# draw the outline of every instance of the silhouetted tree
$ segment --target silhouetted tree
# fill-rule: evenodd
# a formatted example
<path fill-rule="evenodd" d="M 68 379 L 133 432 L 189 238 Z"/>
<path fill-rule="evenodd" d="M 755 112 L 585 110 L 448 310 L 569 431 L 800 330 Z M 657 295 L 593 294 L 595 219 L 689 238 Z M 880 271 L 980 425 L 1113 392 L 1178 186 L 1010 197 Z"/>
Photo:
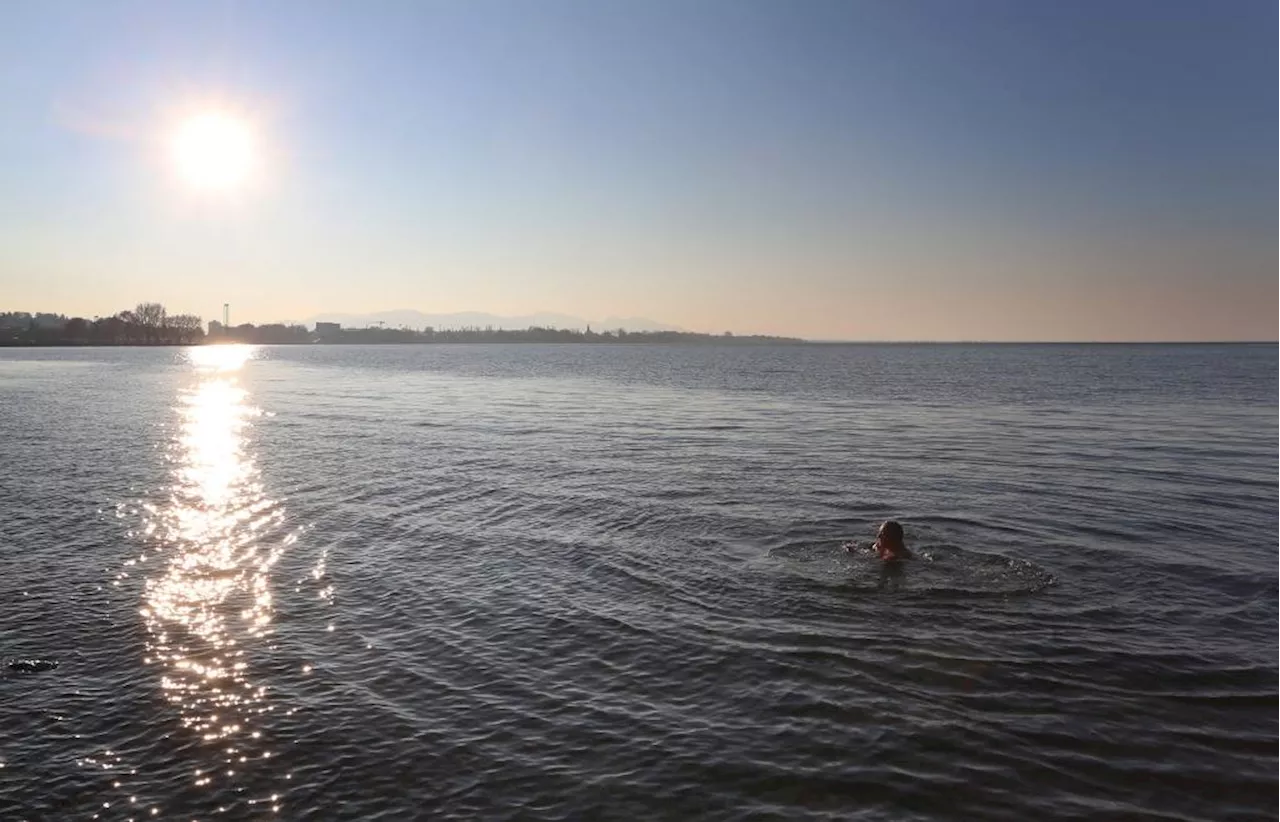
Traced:
<path fill-rule="evenodd" d="M 107 345 L 117 345 L 125 343 L 125 322 L 119 315 L 95 319 L 90 330 L 90 340 L 96 344 Z"/>
<path fill-rule="evenodd" d="M 192 344 L 200 340 L 204 336 L 202 319 L 198 316 L 187 314 L 179 314 L 168 318 L 168 328 L 171 333 L 172 340 L 180 344 Z"/>
<path fill-rule="evenodd" d="M 163 337 L 163 330 L 166 324 L 167 314 L 165 307 L 158 303 L 139 303 L 134 310 L 134 320 L 141 329 L 144 340 L 149 344 L 160 341 Z"/>
<path fill-rule="evenodd" d="M 89 341 L 91 328 L 90 324 L 85 318 L 75 317 L 68 320 L 63 328 L 63 335 L 65 339 L 71 342 L 82 343 Z"/>

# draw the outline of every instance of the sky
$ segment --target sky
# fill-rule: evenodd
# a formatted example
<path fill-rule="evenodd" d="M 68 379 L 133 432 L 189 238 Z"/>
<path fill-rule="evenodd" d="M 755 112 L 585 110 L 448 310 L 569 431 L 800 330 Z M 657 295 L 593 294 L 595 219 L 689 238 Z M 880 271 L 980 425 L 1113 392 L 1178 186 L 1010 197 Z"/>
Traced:
<path fill-rule="evenodd" d="M 1275 2 L 844 0 L 505 0 L 201 3 L 22 0 L 4 5 L 0 37 L 0 309 L 105 316 L 145 300 L 214 320 L 229 301 L 235 322 L 302 320 L 320 313 L 404 309 L 647 317 L 689 329 L 854 340 L 1277 340 L 1277 115 Z M 240 186 L 210 193 L 179 178 L 168 147 L 176 127 L 204 111 L 226 112 L 253 133 L 254 169 Z"/>

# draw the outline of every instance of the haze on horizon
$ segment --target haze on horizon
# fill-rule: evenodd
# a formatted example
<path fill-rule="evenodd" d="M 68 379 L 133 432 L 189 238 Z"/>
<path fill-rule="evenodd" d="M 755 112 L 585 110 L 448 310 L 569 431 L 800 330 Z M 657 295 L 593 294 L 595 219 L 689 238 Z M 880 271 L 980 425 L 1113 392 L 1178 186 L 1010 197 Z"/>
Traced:
<path fill-rule="evenodd" d="M 87 3 L 54 0 L 8 7 L 0 49 L 0 310 L 54 311 L 91 317 L 152 300 L 214 320 L 229 301 L 238 321 L 259 322 L 396 309 L 524 315 L 550 311 L 586 317 L 639 316 L 693 330 L 857 340 L 1275 340 L 1277 306 L 1275 4 L 1085 0 L 1075 3 L 916 0 L 639 2 L 476 0 L 469 2 Z"/>

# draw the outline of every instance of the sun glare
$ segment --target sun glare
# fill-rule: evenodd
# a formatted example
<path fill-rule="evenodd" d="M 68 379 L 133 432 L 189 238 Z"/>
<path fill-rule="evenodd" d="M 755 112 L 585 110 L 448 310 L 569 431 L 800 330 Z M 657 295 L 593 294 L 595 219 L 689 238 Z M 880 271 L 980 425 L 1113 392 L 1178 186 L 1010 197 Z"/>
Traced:
<path fill-rule="evenodd" d="M 242 187 L 250 178 L 256 162 L 256 147 L 253 131 L 245 120 L 220 112 L 205 112 L 190 117 L 181 122 L 173 133 L 170 146 L 172 159 L 177 172 L 184 182 L 199 190 L 226 191 Z"/>

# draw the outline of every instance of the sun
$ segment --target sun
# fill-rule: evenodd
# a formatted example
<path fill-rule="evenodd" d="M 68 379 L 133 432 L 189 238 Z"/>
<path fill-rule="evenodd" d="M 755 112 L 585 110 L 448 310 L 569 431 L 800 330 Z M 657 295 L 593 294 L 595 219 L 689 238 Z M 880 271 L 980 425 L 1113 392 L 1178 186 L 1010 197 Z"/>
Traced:
<path fill-rule="evenodd" d="M 257 160 L 257 147 L 253 130 L 247 121 L 223 112 L 207 111 L 190 116 L 180 122 L 173 132 L 170 143 L 170 154 L 177 174 L 186 183 L 194 188 L 205 191 L 231 191 L 242 187 L 251 179 Z"/>

